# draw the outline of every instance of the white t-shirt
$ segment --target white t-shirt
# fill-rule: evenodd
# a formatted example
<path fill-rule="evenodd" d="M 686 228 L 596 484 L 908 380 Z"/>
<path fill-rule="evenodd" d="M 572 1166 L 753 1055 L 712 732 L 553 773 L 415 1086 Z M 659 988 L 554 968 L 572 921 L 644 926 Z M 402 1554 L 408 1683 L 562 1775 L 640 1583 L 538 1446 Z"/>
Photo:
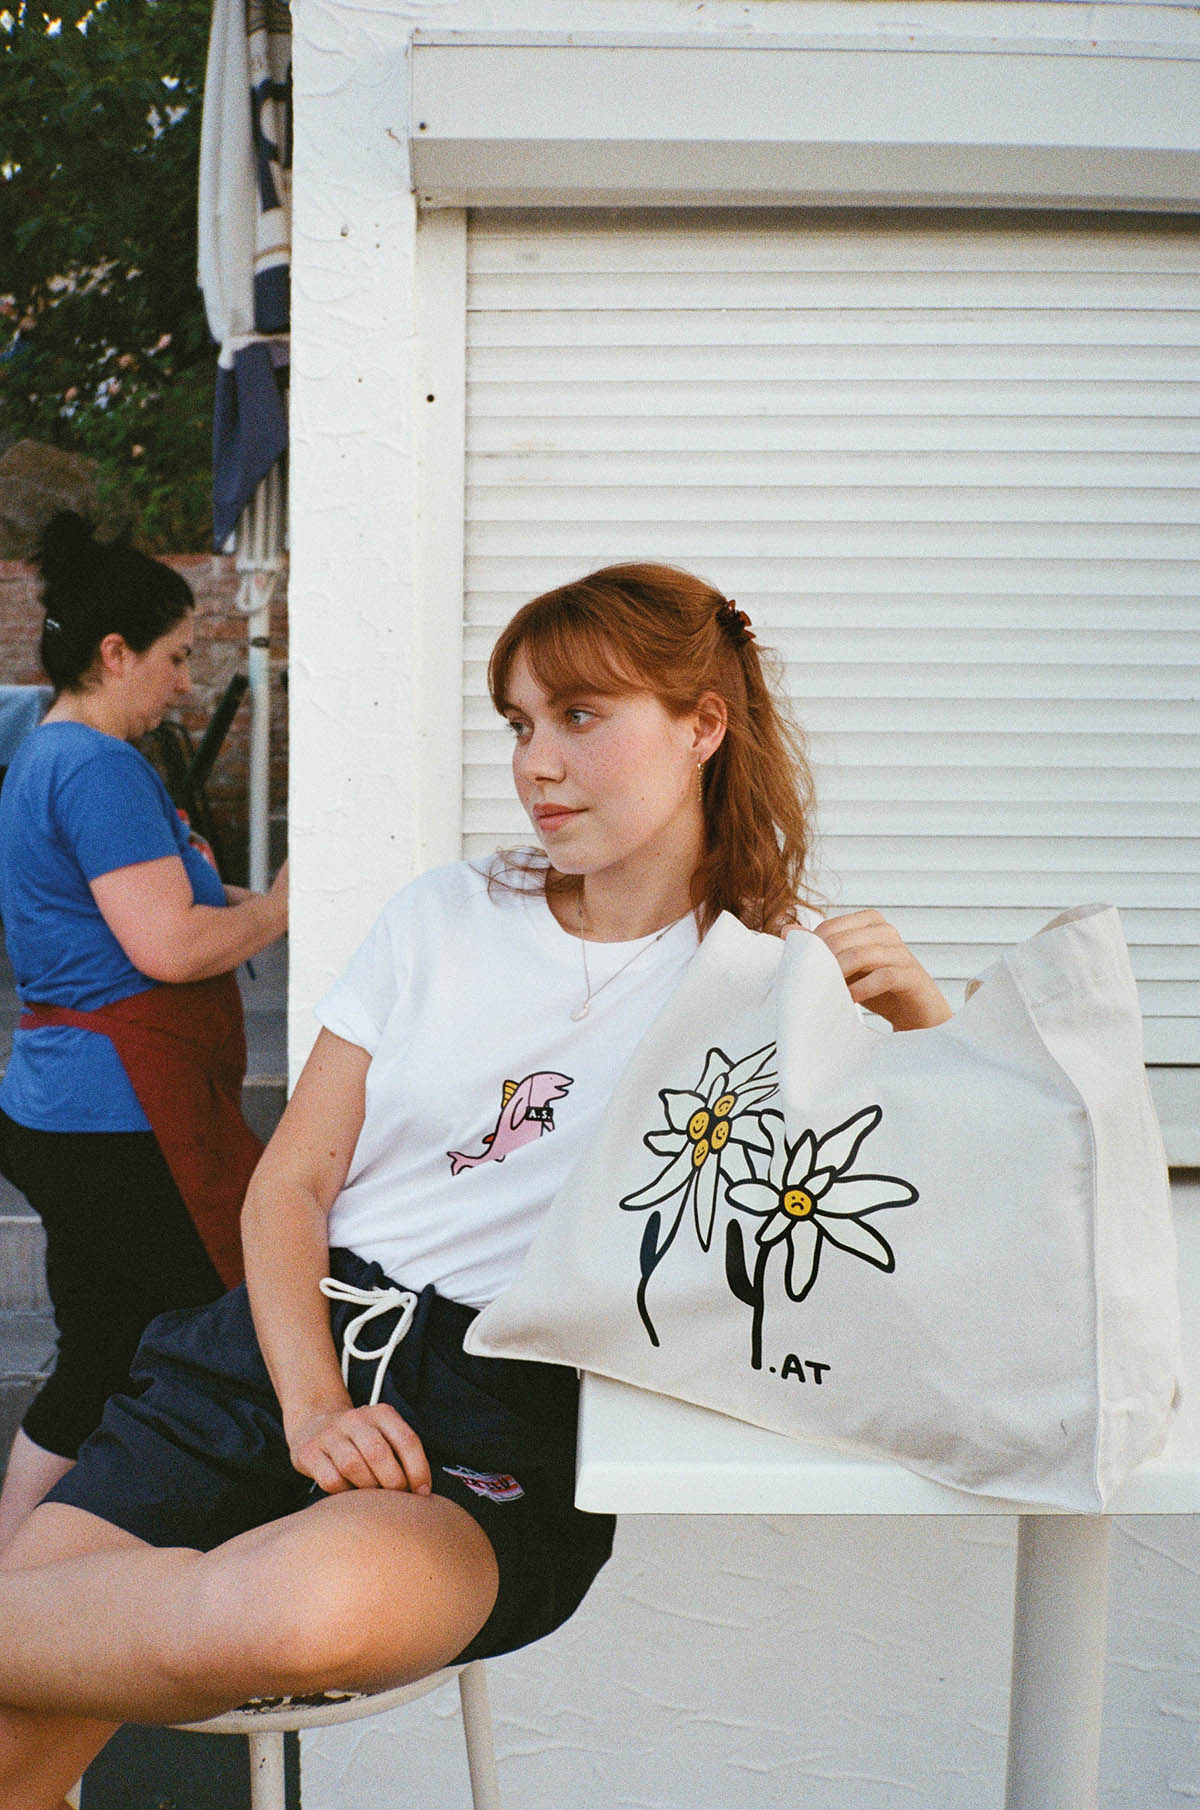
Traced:
<path fill-rule="evenodd" d="M 370 1054 L 364 1126 L 330 1220 L 330 1242 L 377 1261 L 393 1279 L 414 1290 L 432 1282 L 446 1298 L 484 1306 L 512 1279 L 550 1202 L 587 1144 L 637 1043 L 676 987 L 699 942 L 691 914 L 665 932 L 630 943 L 587 943 L 586 956 L 592 996 L 588 1016 L 576 1023 L 570 1017 L 587 996 L 581 942 L 559 926 L 539 892 L 488 889 L 486 874 L 463 862 L 424 875 L 391 900 L 339 982 L 316 1009 L 322 1025 Z"/>

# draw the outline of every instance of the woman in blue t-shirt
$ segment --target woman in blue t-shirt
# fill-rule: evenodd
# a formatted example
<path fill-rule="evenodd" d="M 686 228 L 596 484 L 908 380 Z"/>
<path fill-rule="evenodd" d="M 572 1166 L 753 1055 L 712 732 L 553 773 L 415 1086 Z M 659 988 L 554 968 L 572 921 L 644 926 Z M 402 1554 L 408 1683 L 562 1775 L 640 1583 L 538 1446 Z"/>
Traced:
<path fill-rule="evenodd" d="M 286 930 L 286 875 L 264 895 L 227 887 L 195 846 L 156 772 L 131 743 L 154 728 L 189 688 L 193 595 L 181 575 L 122 543 L 100 543 L 83 519 L 64 511 L 47 526 L 39 554 L 45 612 L 40 659 L 56 693 L 44 722 L 16 753 L 0 795 L 0 916 L 24 1012 L 0 1091 L 0 1167 L 40 1215 L 47 1235 L 47 1279 L 58 1330 L 56 1365 L 16 1436 L 0 1498 L 0 1547 L 71 1463 L 110 1393 L 124 1382 L 141 1331 L 159 1311 L 212 1299 L 238 1277 L 236 1209 L 260 1147 L 240 1117 L 238 1098 L 245 1054 L 234 969 Z"/>

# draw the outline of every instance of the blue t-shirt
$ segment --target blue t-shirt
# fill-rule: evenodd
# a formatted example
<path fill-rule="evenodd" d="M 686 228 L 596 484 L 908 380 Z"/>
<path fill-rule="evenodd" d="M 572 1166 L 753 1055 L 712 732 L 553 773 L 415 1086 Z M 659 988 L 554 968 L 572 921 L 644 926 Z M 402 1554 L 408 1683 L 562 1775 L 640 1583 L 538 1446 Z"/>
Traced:
<path fill-rule="evenodd" d="M 183 859 L 197 904 L 225 906 L 224 890 L 211 865 L 189 844 L 187 831 L 157 773 L 134 746 L 78 722 L 45 722 L 21 746 L 8 770 L 0 796 L 0 916 L 19 995 L 26 1000 L 91 1010 L 158 984 L 132 964 L 98 910 L 88 882 L 122 867 L 177 854 Z M 101 1033 L 66 1026 L 15 1032 L 12 1055 L 0 1087 L 0 1106 L 16 1122 L 39 1129 L 65 1131 L 144 1131 L 149 1125 L 111 1041 Z"/>

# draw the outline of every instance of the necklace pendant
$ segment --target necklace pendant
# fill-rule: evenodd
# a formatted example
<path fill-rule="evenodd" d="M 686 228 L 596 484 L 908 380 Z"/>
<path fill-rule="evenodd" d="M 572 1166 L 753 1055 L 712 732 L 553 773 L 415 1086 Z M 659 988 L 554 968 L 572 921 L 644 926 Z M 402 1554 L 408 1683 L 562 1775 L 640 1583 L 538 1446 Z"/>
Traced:
<path fill-rule="evenodd" d="M 580 1022 L 588 1016 L 590 1011 L 590 999 L 586 999 L 577 1007 L 570 1012 L 570 1019 L 574 1022 Z"/>

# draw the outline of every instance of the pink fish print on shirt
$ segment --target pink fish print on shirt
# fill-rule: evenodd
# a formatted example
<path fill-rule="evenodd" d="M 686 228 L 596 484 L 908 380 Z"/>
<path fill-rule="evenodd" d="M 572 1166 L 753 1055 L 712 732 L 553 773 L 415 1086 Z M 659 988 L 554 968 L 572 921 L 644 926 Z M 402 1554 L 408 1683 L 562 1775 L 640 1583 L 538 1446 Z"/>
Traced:
<path fill-rule="evenodd" d="M 549 1102 L 562 1097 L 573 1083 L 573 1077 L 551 1072 L 540 1072 L 528 1076 L 518 1083 L 508 1080 L 503 1083 L 501 1110 L 495 1129 L 484 1137 L 485 1150 L 476 1156 L 454 1150 L 449 1152 L 452 1176 L 491 1161 L 502 1162 L 508 1154 L 554 1129 L 553 1109 Z"/>

